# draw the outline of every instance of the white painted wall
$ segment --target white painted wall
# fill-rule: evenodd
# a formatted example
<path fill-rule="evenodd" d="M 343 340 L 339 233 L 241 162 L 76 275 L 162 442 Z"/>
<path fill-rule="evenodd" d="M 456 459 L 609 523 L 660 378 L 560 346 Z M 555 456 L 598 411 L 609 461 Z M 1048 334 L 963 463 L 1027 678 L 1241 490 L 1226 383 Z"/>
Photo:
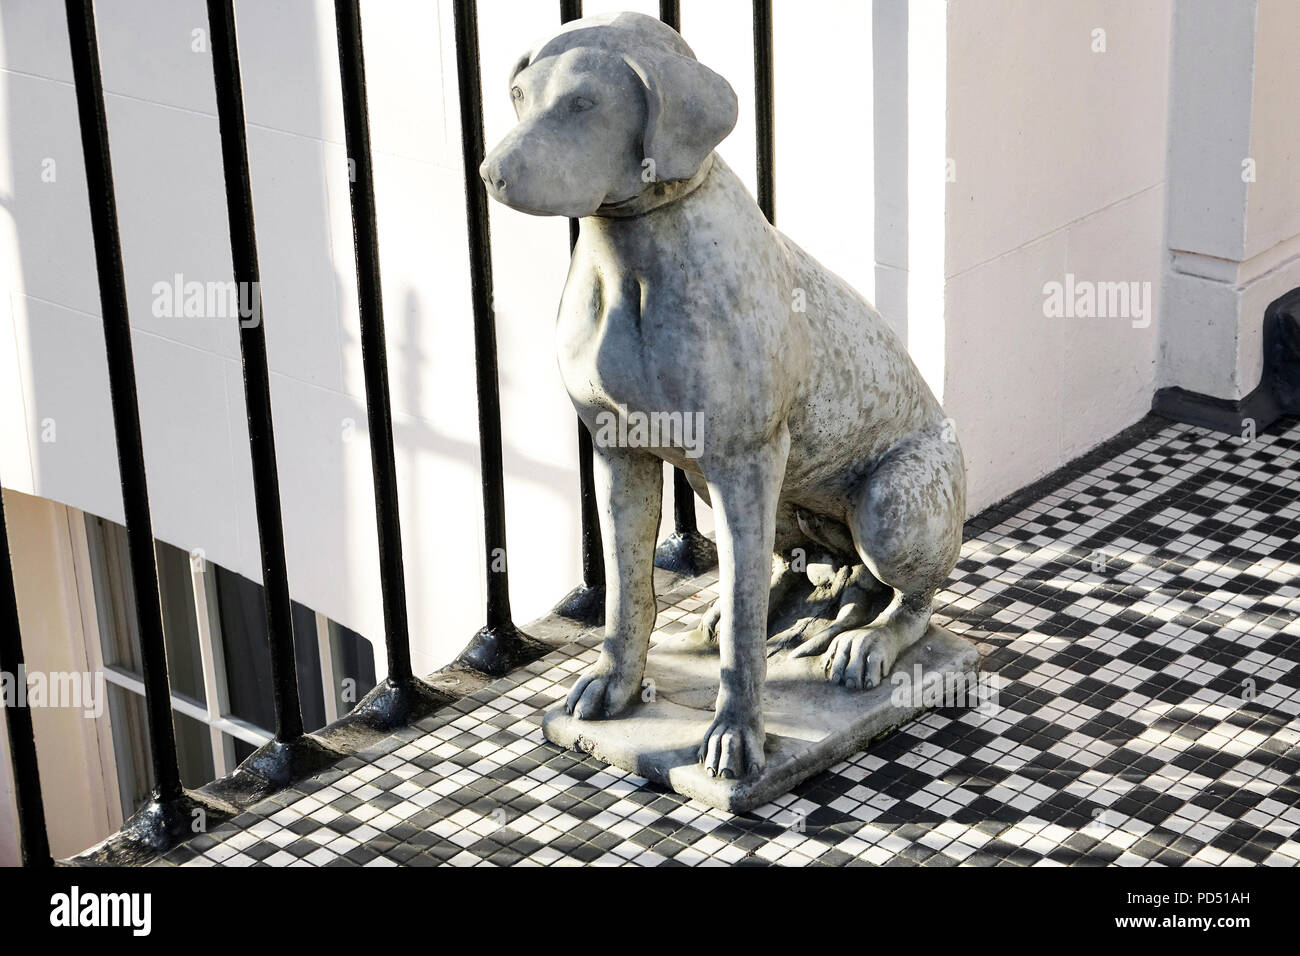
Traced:
<path fill-rule="evenodd" d="M 1163 266 L 1164 190 L 1171 6 L 1170 0 L 1099 0 L 1087 3 L 1044 3 L 1039 0 L 950 0 L 948 7 L 948 154 L 955 165 L 955 180 L 947 185 L 945 407 L 954 420 L 968 461 L 968 509 L 976 512 L 1080 454 L 1142 417 L 1150 409 L 1158 356 L 1159 298 Z M 1125 318 L 1046 318 L 1043 284 L 1066 281 L 1067 273 L 1091 282 L 1151 282 L 1154 315 L 1148 328 L 1136 328 Z M 1105 52 L 1094 52 L 1094 30 L 1105 30 Z"/>
<path fill-rule="evenodd" d="M 1171 78 L 1170 174 L 1166 321 L 1162 331 L 1161 386 L 1177 386 L 1229 400 L 1243 397 L 1259 384 L 1262 367 L 1262 319 L 1268 304 L 1300 283 L 1300 179 L 1296 167 L 1300 136 L 1295 119 L 1296 88 L 1300 85 L 1300 65 L 1293 53 L 1300 41 L 1300 6 L 1288 0 L 1182 0 L 1174 20 L 1176 49 Z"/>

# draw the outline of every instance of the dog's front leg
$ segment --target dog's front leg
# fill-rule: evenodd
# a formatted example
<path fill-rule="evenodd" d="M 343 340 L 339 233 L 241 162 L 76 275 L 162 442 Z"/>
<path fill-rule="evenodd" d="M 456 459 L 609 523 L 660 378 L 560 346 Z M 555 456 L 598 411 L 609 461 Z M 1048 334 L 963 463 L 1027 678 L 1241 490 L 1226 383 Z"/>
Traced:
<path fill-rule="evenodd" d="M 617 715 L 633 700 L 640 688 L 656 612 L 653 578 L 654 549 L 660 521 L 663 461 L 641 451 L 596 447 L 594 469 L 606 568 L 606 632 L 600 657 L 574 685 L 566 702 L 566 710 L 582 720 Z"/>
<path fill-rule="evenodd" d="M 790 442 L 785 432 L 770 444 L 709 462 L 705 472 L 714 509 L 719 557 L 721 615 L 718 638 L 721 664 L 719 691 L 714 718 L 698 753 L 709 775 L 736 778 L 758 771 L 764 766 L 763 687 L 766 671 L 767 614 L 777 507 Z"/>

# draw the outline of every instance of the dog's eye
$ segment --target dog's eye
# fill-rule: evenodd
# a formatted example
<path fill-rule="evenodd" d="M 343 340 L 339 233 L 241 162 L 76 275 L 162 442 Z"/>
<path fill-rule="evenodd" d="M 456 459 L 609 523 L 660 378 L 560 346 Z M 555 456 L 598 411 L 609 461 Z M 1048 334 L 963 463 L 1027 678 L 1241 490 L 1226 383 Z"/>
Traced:
<path fill-rule="evenodd" d="M 594 102 L 587 98 L 582 96 L 575 96 L 570 102 L 571 111 L 578 112 L 588 110 L 595 106 Z"/>
<path fill-rule="evenodd" d="M 522 101 L 524 94 L 522 89 L 518 86 L 514 86 L 511 90 L 511 95 L 514 101 Z"/>

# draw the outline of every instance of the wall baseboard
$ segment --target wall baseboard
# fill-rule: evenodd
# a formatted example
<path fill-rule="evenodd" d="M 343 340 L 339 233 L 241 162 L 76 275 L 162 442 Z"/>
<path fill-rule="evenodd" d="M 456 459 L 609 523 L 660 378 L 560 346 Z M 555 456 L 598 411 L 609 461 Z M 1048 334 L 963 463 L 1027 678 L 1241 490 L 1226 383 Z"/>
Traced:
<path fill-rule="evenodd" d="M 1247 396 L 1237 400 L 1219 398 L 1177 387 L 1160 388 L 1155 393 L 1152 408 L 1154 414 L 1175 421 L 1236 435 L 1243 434 L 1249 420 L 1253 420 L 1255 433 L 1263 432 L 1281 416 L 1300 414 L 1300 287 L 1285 294 L 1269 305 L 1264 316 L 1264 366 L 1260 382 Z"/>
<path fill-rule="evenodd" d="M 1169 420 L 1198 426 L 1235 435 L 1243 432 L 1247 419 L 1254 420 L 1257 433 L 1268 427 L 1280 414 L 1270 390 L 1264 388 L 1262 383 L 1246 397 L 1236 400 L 1222 399 L 1177 387 L 1161 388 L 1155 393 L 1152 409 L 1153 413 Z"/>

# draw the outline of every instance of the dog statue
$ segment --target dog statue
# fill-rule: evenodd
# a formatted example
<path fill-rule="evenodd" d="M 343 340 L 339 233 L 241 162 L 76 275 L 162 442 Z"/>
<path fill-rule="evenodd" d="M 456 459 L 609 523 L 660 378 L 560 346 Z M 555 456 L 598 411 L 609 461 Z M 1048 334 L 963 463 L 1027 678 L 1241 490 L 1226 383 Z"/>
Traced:
<path fill-rule="evenodd" d="M 708 775 L 739 779 L 764 767 L 763 688 L 769 654 L 822 655 L 827 679 L 851 689 L 875 687 L 928 628 L 933 598 L 958 558 L 965 503 L 965 463 L 949 422 L 894 331 L 864 298 L 770 225 L 741 181 L 713 150 L 737 122 L 737 98 L 727 81 L 700 63 L 677 32 L 650 16 L 624 12 L 575 20 L 516 62 L 509 83 L 519 123 L 484 160 L 480 173 L 492 197 L 521 212 L 582 219 L 558 316 L 558 357 L 564 385 L 596 442 L 595 468 L 607 572 L 607 629 L 599 659 L 573 686 L 565 707 L 578 718 L 614 717 L 639 696 L 656 611 L 652 577 L 665 461 L 685 471 L 693 488 L 714 509 L 721 595 L 702 625 L 716 642 L 722 668 L 714 718 L 698 750 Z M 638 423 L 695 417 L 699 443 L 630 441 L 645 428 L 619 429 L 623 441 L 601 441 L 600 427 L 612 415 Z"/>

